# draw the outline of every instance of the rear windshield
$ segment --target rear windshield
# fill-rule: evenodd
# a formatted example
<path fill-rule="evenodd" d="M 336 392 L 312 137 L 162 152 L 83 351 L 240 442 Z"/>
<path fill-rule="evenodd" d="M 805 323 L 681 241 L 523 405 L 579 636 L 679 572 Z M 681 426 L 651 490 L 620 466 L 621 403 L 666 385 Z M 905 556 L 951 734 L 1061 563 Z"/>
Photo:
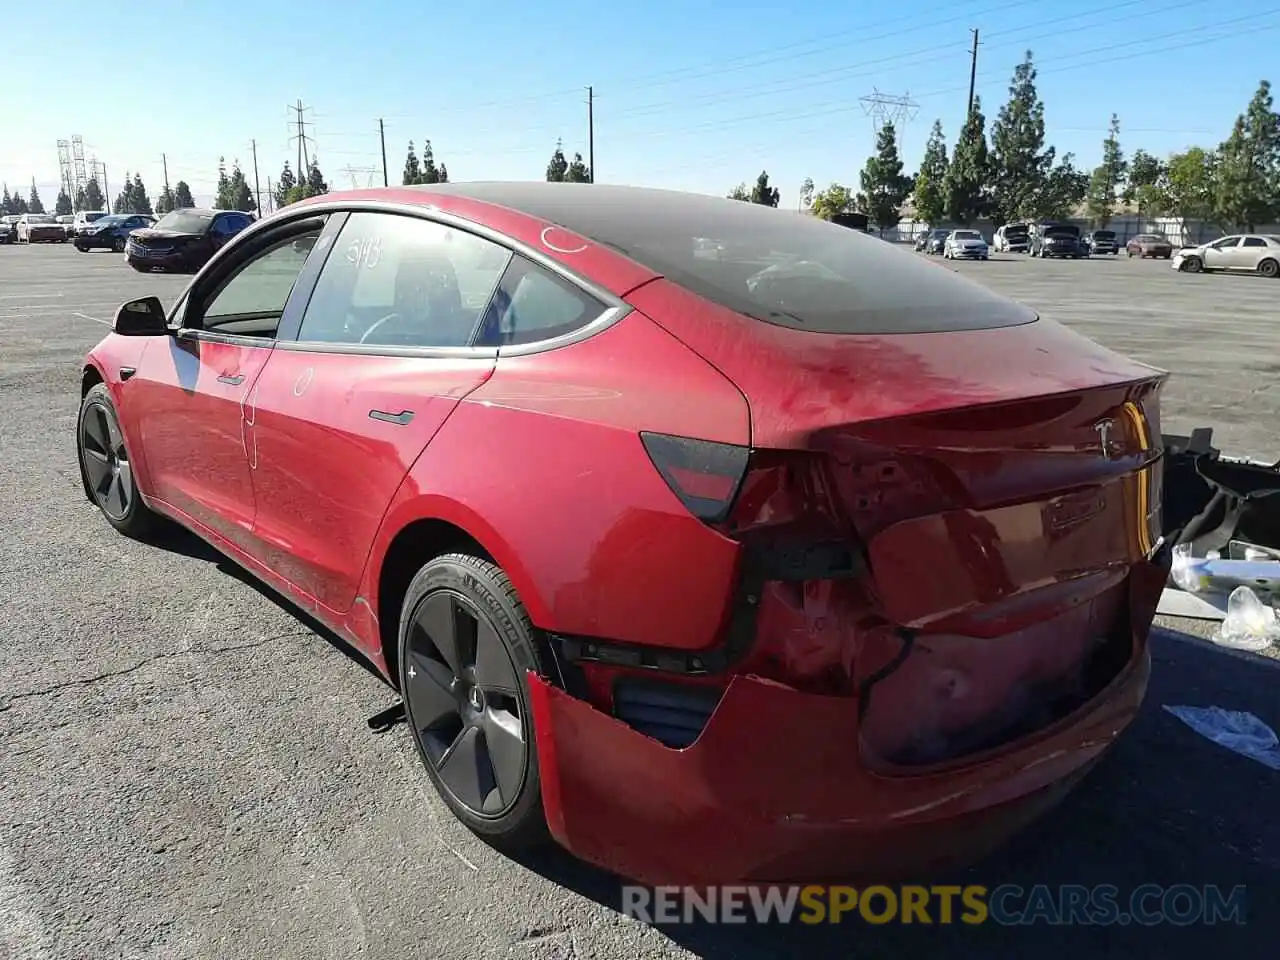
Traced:
<path fill-rule="evenodd" d="M 85 222 L 93 222 L 107 215 L 103 212 L 88 212 L 80 214 Z"/>
<path fill-rule="evenodd" d="M 1108 239 L 1106 240 L 1114 239 L 1116 235 L 1114 231 L 1105 230 L 1103 231 L 1094 231 L 1093 236 L 1097 239 Z"/>
<path fill-rule="evenodd" d="M 817 333 L 844 334 L 916 333 L 987 329 L 1033 322 L 1037 316 L 1029 309 L 891 243 L 796 212 L 718 198 L 645 190 L 653 202 L 638 202 L 635 196 L 595 188 L 577 193 L 570 202 L 526 200 L 524 210 L 611 247 L 696 294 L 766 323 Z"/>
<path fill-rule="evenodd" d="M 1024 224 L 1006 226 L 1004 229 L 1006 236 L 1013 235 L 1025 235 L 1029 233 L 1029 227 Z"/>
<path fill-rule="evenodd" d="M 1079 236 L 1079 228 L 1069 225 L 1051 225 L 1043 229 L 1046 236 Z"/>

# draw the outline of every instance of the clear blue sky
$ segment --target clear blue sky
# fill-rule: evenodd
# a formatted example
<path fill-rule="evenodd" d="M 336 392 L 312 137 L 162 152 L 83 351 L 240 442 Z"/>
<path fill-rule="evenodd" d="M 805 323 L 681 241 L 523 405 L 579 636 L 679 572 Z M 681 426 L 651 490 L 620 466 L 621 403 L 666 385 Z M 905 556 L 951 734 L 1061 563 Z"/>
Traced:
<path fill-rule="evenodd" d="M 376 118 L 385 117 L 390 180 L 398 183 L 408 141 L 429 138 L 454 180 L 540 179 L 558 136 L 569 154 L 587 151 L 586 85 L 596 88 L 596 179 L 721 194 L 766 168 L 790 206 L 803 179 L 854 184 L 873 141 L 873 127 L 860 98 L 874 92 L 912 96 L 919 110 L 902 130 L 904 160 L 914 170 L 934 118 L 941 119 L 950 144 L 966 106 L 971 26 L 982 31 L 977 83 L 989 121 L 1006 98 L 1010 73 L 1028 47 L 1038 63 L 1050 142 L 1092 167 L 1112 111 L 1122 119 L 1122 147 L 1162 153 L 1223 140 L 1260 81 L 1280 64 L 1280 6 L 1252 3 L 1235 6 L 1184 0 L 966 0 L 918 5 L 829 2 L 708 4 L 654 0 L 644 4 L 491 0 L 481 5 L 374 0 L 358 4 L 319 0 L 301 4 L 192 0 L 160 7 L 102 0 L 25 4 L 6 13 L 0 178 L 26 194 L 33 176 L 51 209 L 58 185 L 57 140 L 78 134 L 105 165 L 113 197 L 125 170 L 140 171 L 153 198 L 162 187 L 161 153 L 167 153 L 169 180 L 186 179 L 200 203 L 210 201 L 220 154 L 251 171 L 250 141 L 256 138 L 262 187 L 295 154 L 287 105 L 303 99 L 308 135 L 332 186 L 351 186 L 345 167 L 381 170 Z"/>

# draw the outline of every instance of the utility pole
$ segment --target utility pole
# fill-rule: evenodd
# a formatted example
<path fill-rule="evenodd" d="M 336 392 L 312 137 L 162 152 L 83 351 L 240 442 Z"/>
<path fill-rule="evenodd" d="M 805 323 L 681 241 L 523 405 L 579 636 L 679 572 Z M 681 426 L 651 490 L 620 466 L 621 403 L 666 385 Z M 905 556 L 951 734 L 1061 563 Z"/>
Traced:
<path fill-rule="evenodd" d="M 594 144 L 593 87 L 589 85 L 587 89 L 588 95 L 588 141 L 589 155 L 588 159 L 589 173 L 589 182 L 594 183 L 595 168 L 594 153 Z"/>
<path fill-rule="evenodd" d="M 382 166 L 382 170 L 384 182 L 384 187 L 389 186 L 389 182 L 385 141 L 385 130 L 383 118 L 378 119 L 381 148 Z"/>
<path fill-rule="evenodd" d="M 166 197 L 171 197 L 169 179 L 167 171 L 167 155 L 162 152 L 162 164 L 164 179 L 164 191 Z"/>
<path fill-rule="evenodd" d="M 978 57 L 979 39 L 979 31 L 976 27 L 971 30 L 972 36 L 971 61 L 971 72 L 969 85 L 968 106 L 966 117 L 967 119 L 972 116 L 974 105 L 977 61 Z"/>
<path fill-rule="evenodd" d="M 108 213 L 112 210 L 108 180 L 107 179 L 107 168 L 104 162 L 102 165 L 103 189 L 104 207 Z"/>
<path fill-rule="evenodd" d="M 251 146 L 255 178 L 254 191 L 257 214 L 260 218 L 262 215 L 262 210 L 260 186 L 258 163 L 256 149 L 256 139 L 251 139 Z"/>
<path fill-rule="evenodd" d="M 269 212 L 274 212 L 274 194 L 270 175 L 267 179 L 267 184 L 268 206 Z"/>

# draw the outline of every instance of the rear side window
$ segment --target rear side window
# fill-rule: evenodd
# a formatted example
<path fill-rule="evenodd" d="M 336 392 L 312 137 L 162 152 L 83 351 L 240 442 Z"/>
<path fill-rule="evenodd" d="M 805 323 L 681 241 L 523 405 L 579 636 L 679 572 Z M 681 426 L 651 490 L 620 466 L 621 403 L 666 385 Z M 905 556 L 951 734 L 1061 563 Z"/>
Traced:
<path fill-rule="evenodd" d="M 1259 237 L 1250 237 L 1244 239 L 1242 246 L 1249 247 L 1264 247 L 1267 245 L 1265 240 Z"/>
<path fill-rule="evenodd" d="M 653 202 L 636 202 L 633 196 L 593 188 L 578 195 L 563 191 L 540 203 L 536 195 L 523 204 L 525 211 L 608 246 L 696 294 L 762 322 L 814 333 L 841 334 L 883 334 L 987 329 L 1034 322 L 1034 312 L 978 284 L 872 236 L 800 213 L 716 198 L 654 191 L 646 192 Z"/>
<path fill-rule="evenodd" d="M 476 341 L 477 346 L 500 346 L 532 343 L 570 334 L 601 316 L 607 308 L 603 303 L 566 281 L 522 257 L 516 256 L 506 271 L 488 310 Z"/>

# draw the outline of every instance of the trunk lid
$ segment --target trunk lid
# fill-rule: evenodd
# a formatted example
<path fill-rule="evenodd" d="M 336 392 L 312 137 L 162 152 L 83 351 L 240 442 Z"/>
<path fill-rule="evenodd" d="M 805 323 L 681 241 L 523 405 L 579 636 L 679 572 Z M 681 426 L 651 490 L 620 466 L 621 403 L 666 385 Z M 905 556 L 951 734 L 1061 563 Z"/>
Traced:
<path fill-rule="evenodd" d="M 1126 666 L 1135 647 L 1129 628 L 1134 574 L 1146 569 L 1159 529 L 1159 393 L 1167 374 L 1122 357 L 1052 321 L 957 332 L 845 336 L 808 333 L 746 318 L 659 281 L 628 297 L 725 373 L 745 393 L 751 412 L 752 446 L 820 462 L 795 489 L 828 516 L 838 514 L 869 563 L 867 589 L 836 584 L 819 601 L 802 598 L 808 645 L 827 622 L 832 646 L 842 646 L 853 690 L 892 667 L 864 708 L 863 747 L 870 759 L 909 766 L 950 761 L 1040 729 L 1086 701 Z M 1143 582 L 1138 600 L 1153 609 L 1160 587 Z M 906 633 L 915 638 L 911 653 L 897 659 Z M 765 510 L 743 522 L 768 522 Z M 782 622 L 762 608 L 763 622 Z"/>

